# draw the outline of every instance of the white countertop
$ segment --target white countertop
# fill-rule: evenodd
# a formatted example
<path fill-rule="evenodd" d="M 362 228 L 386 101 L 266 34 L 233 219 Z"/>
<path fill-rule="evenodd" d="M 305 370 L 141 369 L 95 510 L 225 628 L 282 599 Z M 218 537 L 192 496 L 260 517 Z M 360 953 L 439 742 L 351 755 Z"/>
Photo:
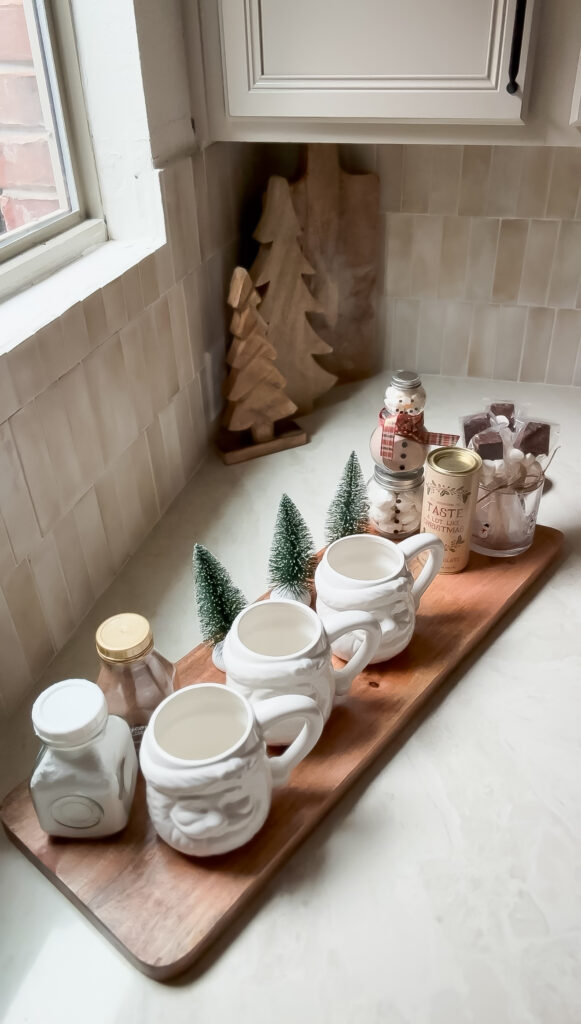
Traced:
<path fill-rule="evenodd" d="M 553 487 L 543 496 L 539 519 L 566 532 L 566 559 L 530 600 L 524 600 L 468 665 L 461 667 L 414 732 L 394 754 L 381 758 L 278 875 L 238 928 L 195 969 L 174 983 L 160 984 L 140 975 L 2 835 L 0 842 L 0 1019 L 6 1024 L 217 1024 L 233 1020 L 238 1024 L 455 1024 L 575 1024 L 581 1020 L 581 592 L 579 577 L 581 558 L 581 389 L 424 377 L 428 400 L 425 419 L 429 429 L 455 430 L 458 416 L 482 408 L 483 396 L 515 398 L 528 403 L 532 413 L 561 423 L 561 447 L 549 471 Z M 324 515 L 349 452 L 356 448 L 367 476 L 372 472 L 367 446 L 385 386 L 385 376 L 330 392 L 324 407 L 303 420 L 313 439 L 308 446 L 229 468 L 211 456 L 50 667 L 38 689 L 68 675 L 96 677 L 93 631 L 104 617 L 122 610 L 139 610 L 153 621 L 157 648 L 175 660 L 199 641 L 191 575 L 192 543 L 203 541 L 223 562 L 250 599 L 263 591 L 275 512 L 283 489 L 297 502 L 322 547 Z M 3 795 L 30 772 L 36 746 L 29 721 L 31 699 L 0 732 Z"/>

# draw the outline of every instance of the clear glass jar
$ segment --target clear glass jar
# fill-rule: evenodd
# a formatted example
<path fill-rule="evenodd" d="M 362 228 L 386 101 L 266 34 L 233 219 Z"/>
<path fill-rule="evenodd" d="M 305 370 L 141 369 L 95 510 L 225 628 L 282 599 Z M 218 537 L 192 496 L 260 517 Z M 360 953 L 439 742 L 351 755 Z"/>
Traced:
<path fill-rule="evenodd" d="M 506 487 L 490 490 L 480 485 L 476 504 L 472 530 L 471 551 L 495 557 L 512 557 L 522 553 L 530 547 L 533 541 L 539 506 L 545 479 L 541 478 L 536 484 L 527 489 Z"/>
<path fill-rule="evenodd" d="M 426 394 L 420 378 L 415 371 L 399 370 L 392 373 L 384 397 L 384 408 L 380 415 L 389 418 L 400 416 L 423 427 L 423 415 L 426 399 Z M 389 458 L 381 453 L 384 424 L 380 421 L 371 434 L 370 443 L 370 454 L 375 464 L 392 472 L 410 472 L 423 466 L 429 445 L 417 441 L 408 436 L 396 432 L 393 441 L 393 454 Z"/>
<path fill-rule="evenodd" d="M 371 523 L 378 533 L 395 540 L 400 540 L 412 535 L 418 531 L 420 525 L 423 491 L 424 472 L 422 467 L 409 472 L 394 473 L 375 465 L 373 475 L 367 483 L 367 488 L 370 505 L 369 513 Z"/>
<path fill-rule="evenodd" d="M 160 702 L 173 691 L 176 674 L 175 666 L 155 650 L 150 624 L 143 616 L 133 613 L 123 613 L 110 618 L 101 624 L 96 633 L 96 648 L 102 663 L 97 683 L 105 695 L 110 714 L 118 715 L 128 723 L 132 733 L 136 750 L 138 751 L 143 733 L 153 712 Z"/>
<path fill-rule="evenodd" d="M 72 678 L 55 684 L 42 693 L 33 705 L 32 716 L 34 730 L 43 743 L 30 784 L 31 797 L 41 826 L 49 835 L 72 838 L 102 837 L 119 832 L 127 823 L 134 794 L 137 775 L 137 758 L 128 725 L 118 717 L 108 717 L 106 700 L 101 690 L 91 681 Z"/>

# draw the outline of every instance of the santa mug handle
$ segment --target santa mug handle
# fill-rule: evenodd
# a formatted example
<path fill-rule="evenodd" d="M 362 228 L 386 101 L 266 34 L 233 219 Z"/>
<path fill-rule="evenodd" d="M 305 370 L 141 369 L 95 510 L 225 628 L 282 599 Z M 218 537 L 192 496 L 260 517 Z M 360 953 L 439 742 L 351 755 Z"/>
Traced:
<path fill-rule="evenodd" d="M 254 705 L 254 714 L 264 733 L 283 722 L 302 723 L 302 727 L 298 735 L 282 754 L 269 757 L 268 762 L 270 766 L 273 786 L 277 787 L 285 785 L 293 768 L 308 755 L 318 741 L 324 725 L 322 714 L 314 701 L 310 697 L 289 694 L 272 697 Z"/>
<path fill-rule="evenodd" d="M 408 570 L 412 560 L 425 551 L 429 552 L 428 557 L 419 574 L 414 581 L 411 592 L 416 610 L 419 606 L 421 598 L 440 570 L 444 556 L 444 546 L 442 541 L 433 534 L 423 533 L 403 540 L 398 545 L 404 556 Z"/>

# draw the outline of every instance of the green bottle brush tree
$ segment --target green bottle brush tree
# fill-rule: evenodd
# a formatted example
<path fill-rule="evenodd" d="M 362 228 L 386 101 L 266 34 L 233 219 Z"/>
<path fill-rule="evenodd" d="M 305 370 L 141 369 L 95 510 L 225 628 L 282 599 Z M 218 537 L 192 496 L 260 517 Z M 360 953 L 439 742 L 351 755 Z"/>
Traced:
<path fill-rule="evenodd" d="M 193 553 L 193 562 L 194 580 L 198 613 L 202 638 L 205 643 L 213 646 L 212 659 L 217 668 L 224 670 L 222 655 L 223 642 L 235 618 L 248 603 L 240 590 L 235 586 L 226 570 L 214 555 L 201 544 L 196 542 Z"/>
<path fill-rule="evenodd" d="M 310 604 L 310 589 L 315 567 L 315 553 L 313 540 L 305 520 L 286 492 L 281 498 L 278 509 L 268 567 L 268 584 L 272 589 L 271 598 L 286 598 Z"/>
<path fill-rule="evenodd" d="M 369 525 L 369 504 L 366 485 L 356 452 L 352 451 L 346 464 L 334 497 L 328 509 L 325 526 L 325 534 L 328 545 L 343 537 L 367 532 Z"/>

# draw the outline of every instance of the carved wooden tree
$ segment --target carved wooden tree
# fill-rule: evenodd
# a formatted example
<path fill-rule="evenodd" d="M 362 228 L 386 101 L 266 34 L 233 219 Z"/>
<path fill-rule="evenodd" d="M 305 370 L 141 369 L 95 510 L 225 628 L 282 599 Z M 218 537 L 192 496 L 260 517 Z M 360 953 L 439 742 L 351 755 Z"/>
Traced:
<path fill-rule="evenodd" d="M 289 184 L 283 177 L 274 176 L 269 179 L 262 215 L 253 237 L 262 244 L 250 272 L 255 287 L 262 289 L 261 315 L 268 325 L 268 338 L 276 351 L 276 365 L 285 378 L 287 394 L 297 405 L 299 412 L 311 411 L 315 400 L 334 385 L 337 378 L 323 369 L 314 356 L 332 353 L 332 347 L 321 339 L 309 321 L 308 314 L 323 312 L 321 305 L 312 295 L 304 279 L 305 275 L 312 275 L 314 270 L 302 254 L 298 240 L 301 230 L 294 211 Z"/>
<path fill-rule="evenodd" d="M 342 380 L 353 380 L 368 376 L 377 369 L 380 356 L 375 316 L 376 284 L 379 244 L 379 177 L 373 173 L 348 173 L 341 169 L 337 145 L 310 143 L 307 148 L 307 172 L 290 186 L 293 204 L 301 230 L 301 249 L 316 272 L 309 287 L 325 313 L 314 320 L 314 326 L 321 337 L 332 345 L 332 352 L 321 360 L 323 366 Z"/>
<path fill-rule="evenodd" d="M 253 439 L 257 443 L 273 439 L 275 422 L 293 414 L 297 407 L 285 393 L 285 379 L 275 366 L 276 351 L 267 339 L 267 325 L 256 308 L 261 300 L 247 271 L 241 267 L 236 267 L 233 273 L 227 302 L 234 310 L 230 327 L 234 339 L 225 359 L 231 368 L 224 386 L 224 394 L 228 403 L 221 422 L 227 429 L 233 431 L 251 430 Z"/>

